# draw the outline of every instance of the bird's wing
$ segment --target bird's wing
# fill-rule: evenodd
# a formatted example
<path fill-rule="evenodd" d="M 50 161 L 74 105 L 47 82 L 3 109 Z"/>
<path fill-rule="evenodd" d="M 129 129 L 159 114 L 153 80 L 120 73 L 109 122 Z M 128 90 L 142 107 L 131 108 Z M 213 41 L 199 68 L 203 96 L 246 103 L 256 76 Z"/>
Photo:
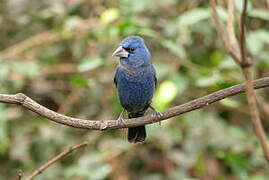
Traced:
<path fill-rule="evenodd" d="M 116 70 L 114 77 L 114 80 L 113 81 L 117 88 L 117 76 L 119 69 L 119 67 L 117 67 Z"/>
<path fill-rule="evenodd" d="M 157 78 L 155 73 L 154 78 L 155 83 L 154 81 L 155 85 L 155 90 L 157 86 Z"/>
<path fill-rule="evenodd" d="M 156 90 L 157 85 L 157 81 L 156 72 L 155 68 L 152 66 L 154 77 L 155 88 Z"/>

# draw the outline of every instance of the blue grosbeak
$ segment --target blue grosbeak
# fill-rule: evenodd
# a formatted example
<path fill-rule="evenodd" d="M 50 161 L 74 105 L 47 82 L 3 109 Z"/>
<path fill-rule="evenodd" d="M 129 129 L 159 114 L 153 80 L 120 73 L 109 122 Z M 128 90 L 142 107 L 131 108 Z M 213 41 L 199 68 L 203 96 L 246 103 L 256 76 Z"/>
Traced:
<path fill-rule="evenodd" d="M 146 111 L 149 107 L 154 111 L 154 115 L 161 116 L 161 113 L 155 110 L 151 105 L 153 94 L 156 87 L 157 80 L 156 77 L 156 73 L 151 61 L 151 55 L 145 44 L 143 38 L 136 36 L 131 36 L 124 39 L 120 44 L 120 45 L 112 55 L 120 57 L 120 64 L 117 66 L 115 74 L 114 81 L 118 91 L 118 95 L 122 106 L 128 113 L 128 118 L 135 118 L 143 116 Z M 143 142 L 146 137 L 146 131 L 145 126 L 140 126 L 136 127 L 128 128 L 128 141 L 136 143 L 137 142 Z M 118 119 L 123 123 L 122 113 Z"/>

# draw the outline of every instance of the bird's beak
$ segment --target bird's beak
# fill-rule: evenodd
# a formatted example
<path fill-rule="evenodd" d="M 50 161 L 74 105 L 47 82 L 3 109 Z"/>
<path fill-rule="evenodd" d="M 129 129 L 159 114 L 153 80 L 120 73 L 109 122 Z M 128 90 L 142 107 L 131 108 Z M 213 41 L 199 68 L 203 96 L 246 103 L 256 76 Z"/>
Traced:
<path fill-rule="evenodd" d="M 120 46 L 113 52 L 112 56 L 116 56 L 120 57 L 127 58 L 129 54 L 122 46 Z"/>

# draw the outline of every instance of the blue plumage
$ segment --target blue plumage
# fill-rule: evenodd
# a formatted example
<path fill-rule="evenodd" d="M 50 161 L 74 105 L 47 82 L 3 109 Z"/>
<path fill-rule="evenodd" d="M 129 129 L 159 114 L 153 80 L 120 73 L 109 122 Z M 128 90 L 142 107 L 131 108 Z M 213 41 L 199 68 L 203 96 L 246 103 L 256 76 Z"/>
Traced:
<path fill-rule="evenodd" d="M 142 38 L 137 36 L 131 36 L 124 39 L 121 43 L 119 47 L 112 55 L 120 57 L 120 64 L 116 69 L 114 80 L 117 87 L 120 102 L 123 107 L 128 113 L 128 118 L 132 118 L 139 117 L 143 116 L 145 112 L 150 106 L 156 85 L 156 75 L 155 70 L 151 62 L 151 56 Z M 141 127 L 129 128 L 128 133 L 128 138 L 129 142 L 143 142 L 146 137 L 146 132 L 144 126 L 139 126 Z"/>

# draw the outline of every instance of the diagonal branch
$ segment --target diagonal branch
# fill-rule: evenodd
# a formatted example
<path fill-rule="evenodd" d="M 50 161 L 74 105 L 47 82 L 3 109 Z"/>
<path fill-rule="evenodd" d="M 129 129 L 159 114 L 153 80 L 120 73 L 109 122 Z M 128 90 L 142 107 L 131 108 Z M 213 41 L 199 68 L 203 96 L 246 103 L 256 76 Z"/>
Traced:
<path fill-rule="evenodd" d="M 216 30 L 218 34 L 222 40 L 226 49 L 238 64 L 240 63 L 240 54 L 239 49 L 235 36 L 234 30 L 232 30 L 233 26 L 232 23 L 227 23 L 227 31 L 224 30 L 221 24 L 219 14 L 218 16 L 217 9 L 216 0 L 210 0 L 210 4 L 212 9 L 212 15 L 213 21 L 216 27 Z M 233 3 L 233 0 L 228 0 L 229 15 L 228 19 L 232 18 L 232 20 L 234 19 L 233 14 L 234 11 L 232 3 Z"/>
<path fill-rule="evenodd" d="M 61 159 L 67 155 L 71 153 L 75 150 L 85 146 L 89 143 L 86 141 L 84 142 L 83 142 L 79 144 L 77 144 L 67 149 L 54 157 L 47 162 L 39 168 L 32 173 L 27 179 L 28 180 L 33 180 L 36 176 L 40 174 L 53 164 Z"/>
<path fill-rule="evenodd" d="M 156 119 L 151 116 L 139 117 L 141 118 L 125 119 L 124 121 L 124 125 L 121 126 L 116 120 L 98 120 L 100 121 L 92 120 L 87 120 L 70 117 L 57 113 L 39 104 L 30 98 L 25 95 L 20 93 L 13 95 L 0 94 L 0 102 L 5 103 L 13 104 L 17 104 L 22 106 L 36 113 L 57 123 L 58 123 L 77 128 L 87 129 L 94 130 L 101 130 L 116 129 L 132 127 L 144 125 L 149 124 L 160 121 L 186 113 L 203 107 L 228 97 L 233 96 L 237 94 L 245 92 L 245 85 L 241 84 L 220 90 L 205 96 L 196 99 L 181 105 L 171 108 L 164 112 L 162 117 L 160 119 Z M 262 88 L 269 87 L 269 77 L 265 77 L 254 81 L 254 88 L 257 89 Z"/>
<path fill-rule="evenodd" d="M 220 22 L 220 18 L 217 12 L 216 5 L 216 4 L 215 0 L 210 0 L 210 4 L 212 8 L 212 17 L 217 30 L 218 34 L 222 40 L 226 49 L 230 52 L 231 51 L 231 47 L 229 39 L 225 38 L 227 37 L 227 33 L 223 28 Z"/>
<path fill-rule="evenodd" d="M 234 57 L 234 59 L 239 65 L 241 61 L 240 56 L 240 48 L 237 41 L 235 32 L 234 28 L 235 10 L 234 4 L 234 0 L 228 0 L 228 14 L 227 29 L 227 37 L 230 43 L 231 48 L 230 49 L 230 53 L 232 53 Z"/>

